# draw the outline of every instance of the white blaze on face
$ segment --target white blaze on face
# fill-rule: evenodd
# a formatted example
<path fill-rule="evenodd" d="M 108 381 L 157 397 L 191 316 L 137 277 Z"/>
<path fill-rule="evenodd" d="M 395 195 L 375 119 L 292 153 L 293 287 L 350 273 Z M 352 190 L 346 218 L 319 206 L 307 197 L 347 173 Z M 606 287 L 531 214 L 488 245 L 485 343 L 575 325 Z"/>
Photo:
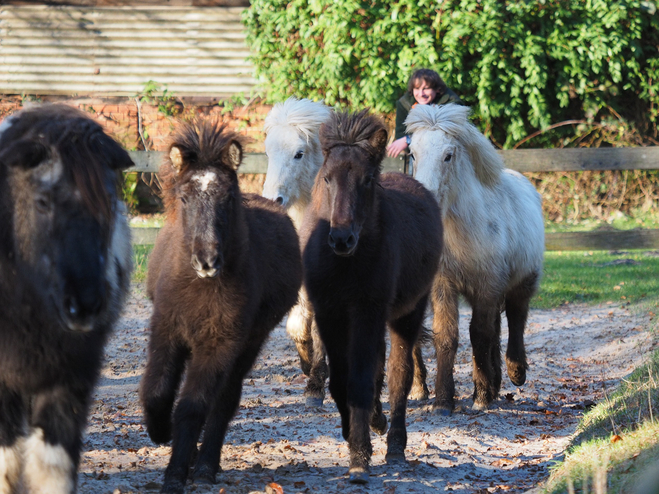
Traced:
<path fill-rule="evenodd" d="M 217 176 L 215 172 L 211 171 L 206 171 L 206 172 L 194 175 L 191 179 L 198 183 L 201 191 L 206 191 L 209 185 L 217 180 Z"/>
<path fill-rule="evenodd" d="M 75 486 L 74 480 L 75 466 L 71 458 L 61 445 L 52 445 L 45 442 L 42 429 L 35 429 L 25 444 L 25 455 L 24 478 L 28 491 L 32 494 L 70 494 L 74 492 Z"/>
<path fill-rule="evenodd" d="M 55 185 L 59 181 L 63 174 L 64 168 L 61 161 L 58 159 L 47 162 L 44 162 L 37 170 L 39 178 L 44 185 L 51 186 Z"/>

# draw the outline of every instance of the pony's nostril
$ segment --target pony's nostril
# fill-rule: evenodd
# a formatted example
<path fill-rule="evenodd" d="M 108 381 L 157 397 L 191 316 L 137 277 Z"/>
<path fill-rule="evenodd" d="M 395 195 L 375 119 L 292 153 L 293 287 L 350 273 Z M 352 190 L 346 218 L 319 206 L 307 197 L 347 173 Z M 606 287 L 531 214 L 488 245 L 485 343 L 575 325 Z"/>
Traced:
<path fill-rule="evenodd" d="M 347 239 L 346 241 L 346 245 L 348 248 L 352 248 L 356 243 L 356 239 L 354 235 L 351 234 Z"/>
<path fill-rule="evenodd" d="M 198 271 L 202 269 L 203 267 L 198 255 L 197 254 L 193 254 L 191 258 L 191 264 L 194 270 Z"/>
<path fill-rule="evenodd" d="M 277 203 L 281 205 L 283 204 L 284 200 L 282 196 L 279 196 L 275 199 L 276 203 Z"/>
<path fill-rule="evenodd" d="M 79 307 L 74 297 L 66 297 L 65 304 L 65 309 L 67 313 L 71 318 L 75 318 L 78 316 L 79 312 Z"/>

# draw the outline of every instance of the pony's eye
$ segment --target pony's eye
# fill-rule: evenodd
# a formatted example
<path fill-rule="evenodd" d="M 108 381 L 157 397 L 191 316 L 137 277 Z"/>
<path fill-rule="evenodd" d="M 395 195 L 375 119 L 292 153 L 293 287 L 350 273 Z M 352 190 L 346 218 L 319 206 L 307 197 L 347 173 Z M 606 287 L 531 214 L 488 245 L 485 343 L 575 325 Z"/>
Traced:
<path fill-rule="evenodd" d="M 38 210 L 43 213 L 48 213 L 51 209 L 51 205 L 47 198 L 43 197 L 38 197 L 35 202 L 37 210 Z"/>
<path fill-rule="evenodd" d="M 304 154 L 304 153 L 300 151 L 295 154 L 294 159 L 298 160 L 302 158 Z"/>
<path fill-rule="evenodd" d="M 328 185 L 330 184 L 330 181 L 328 177 L 326 176 L 323 177 L 324 182 Z"/>
<path fill-rule="evenodd" d="M 450 153 L 446 155 L 444 159 L 444 162 L 448 162 L 451 161 L 452 157 L 452 153 Z"/>
<path fill-rule="evenodd" d="M 187 204 L 187 200 L 184 196 L 180 196 L 180 199 L 183 204 Z"/>
<path fill-rule="evenodd" d="M 369 186 L 372 185 L 373 181 L 374 181 L 374 177 L 372 176 L 367 176 L 365 180 L 364 179 L 364 184 L 365 186 Z"/>

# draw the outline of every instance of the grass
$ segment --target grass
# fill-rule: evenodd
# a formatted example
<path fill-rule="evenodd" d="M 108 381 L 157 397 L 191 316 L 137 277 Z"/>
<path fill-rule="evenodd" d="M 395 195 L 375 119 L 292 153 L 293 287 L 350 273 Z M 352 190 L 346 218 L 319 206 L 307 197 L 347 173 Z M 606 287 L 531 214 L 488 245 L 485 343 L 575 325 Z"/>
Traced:
<path fill-rule="evenodd" d="M 585 414 L 563 462 L 555 466 L 546 487 L 546 493 L 629 493 L 647 494 L 659 492 L 659 476 L 651 480 L 647 477 L 659 473 L 659 386 L 659 351 L 653 354 L 648 364 L 638 369 L 627 379 L 604 401 Z"/>
<path fill-rule="evenodd" d="M 544 274 L 539 294 L 532 300 L 532 307 L 546 309 L 556 307 L 568 303 L 587 303 L 591 304 L 604 303 L 621 304 L 645 302 L 659 295 L 659 255 L 654 252 L 633 251 L 612 254 L 607 252 L 558 252 L 545 252 Z"/>
<path fill-rule="evenodd" d="M 152 245 L 133 245 L 133 273 L 132 277 L 134 282 L 140 283 L 146 281 L 146 276 L 148 263 L 148 259 L 153 247 Z"/>
<path fill-rule="evenodd" d="M 640 228 L 647 229 L 655 229 L 659 228 L 659 211 L 640 211 L 634 211 L 630 216 L 618 211 L 605 220 L 589 219 L 577 221 L 571 220 L 557 223 L 555 222 L 545 221 L 545 231 L 548 233 L 563 232 L 573 232 L 590 231 L 612 227 L 619 230 L 628 230 Z"/>

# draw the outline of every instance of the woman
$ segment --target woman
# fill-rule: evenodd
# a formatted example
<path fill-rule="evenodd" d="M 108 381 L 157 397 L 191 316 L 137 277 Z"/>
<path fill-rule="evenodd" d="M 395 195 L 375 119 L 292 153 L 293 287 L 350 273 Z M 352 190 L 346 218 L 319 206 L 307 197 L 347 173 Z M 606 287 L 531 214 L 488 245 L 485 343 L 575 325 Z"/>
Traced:
<path fill-rule="evenodd" d="M 438 73 L 430 69 L 417 69 L 409 79 L 406 93 L 397 101 L 396 108 L 396 116 L 395 139 L 387 148 L 387 153 L 389 157 L 394 157 L 404 151 L 408 150 L 411 136 L 407 134 L 404 123 L 411 108 L 417 104 L 435 104 L 440 105 L 450 103 L 461 103 L 460 98 L 450 89 L 447 86 Z"/>

